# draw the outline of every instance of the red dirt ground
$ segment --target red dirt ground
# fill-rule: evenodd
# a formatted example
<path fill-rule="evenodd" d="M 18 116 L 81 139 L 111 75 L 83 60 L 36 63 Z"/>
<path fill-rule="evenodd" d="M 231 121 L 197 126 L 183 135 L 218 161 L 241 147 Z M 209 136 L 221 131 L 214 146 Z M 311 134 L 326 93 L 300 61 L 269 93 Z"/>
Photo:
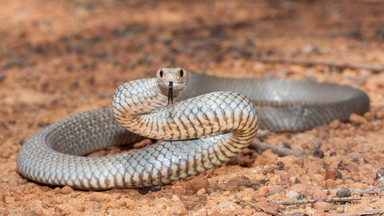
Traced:
<path fill-rule="evenodd" d="M 45 0 L 27 1 L 1 1 L 0 17 L 0 215 L 266 215 L 270 212 L 300 215 L 324 215 L 351 212 L 355 215 L 364 210 L 384 209 L 383 193 L 351 193 L 360 200 L 343 203 L 327 202 L 287 205 L 267 203 L 266 200 L 286 200 L 297 192 L 303 199 L 336 198 L 336 191 L 326 194 L 324 190 L 342 187 L 362 189 L 370 187 L 381 188 L 384 183 L 376 175 L 378 169 L 384 166 L 384 71 L 349 67 L 314 64 L 266 63 L 260 60 L 266 58 L 320 60 L 379 65 L 384 62 L 383 44 L 384 38 L 384 3 L 378 0 L 336 1 L 305 0 L 287 1 L 280 0 L 198 1 L 147 0 L 143 1 L 95 0 L 49 1 Z M 312 80 L 351 85 L 367 92 L 371 101 L 371 111 L 362 117 L 354 115 L 348 123 L 335 122 L 302 133 L 269 133 L 262 141 L 276 145 L 281 141 L 287 142 L 293 149 L 312 153 L 319 148 L 324 154 L 323 158 L 314 157 L 300 158 L 292 156 L 280 157 L 270 151 L 260 154 L 248 149 L 235 160 L 204 173 L 163 187 L 161 191 L 141 195 L 135 189 L 113 190 L 98 192 L 74 190 L 68 187 L 63 188 L 40 185 L 23 178 L 18 173 L 16 167 L 16 156 L 23 142 L 44 126 L 74 113 L 91 109 L 110 106 L 113 91 L 120 84 L 129 80 L 153 76 L 157 68 L 168 65 L 178 65 L 197 72 L 230 77 L 274 77 Z M 263 208 L 264 212 L 241 201 L 237 197 Z"/>

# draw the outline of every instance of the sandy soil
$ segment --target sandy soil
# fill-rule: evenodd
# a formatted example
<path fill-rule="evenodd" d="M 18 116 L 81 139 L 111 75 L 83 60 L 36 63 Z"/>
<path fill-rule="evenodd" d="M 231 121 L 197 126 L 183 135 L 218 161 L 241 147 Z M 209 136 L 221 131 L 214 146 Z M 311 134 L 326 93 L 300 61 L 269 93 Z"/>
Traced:
<path fill-rule="evenodd" d="M 273 212 L 288 215 L 323 215 L 379 209 L 384 208 L 383 193 L 352 192 L 351 197 L 360 197 L 360 200 L 345 202 L 322 202 L 286 205 L 266 202 L 269 200 L 287 200 L 333 198 L 340 196 L 335 190 L 323 191 L 343 187 L 351 189 L 382 188 L 384 183 L 379 170 L 384 165 L 384 74 L 379 71 L 356 68 L 306 64 L 264 63 L 259 58 L 285 58 L 336 61 L 353 63 L 380 64 L 384 62 L 383 44 L 384 36 L 384 4 L 378 0 L 358 1 L 296 1 L 194 1 L 141 1 L 95 0 L 49 1 L 45 0 L 27 1 L 0 1 L 0 134 L 0 215 L 261 215 L 267 215 Z M 112 93 L 119 84 L 129 80 L 153 76 L 156 69 L 166 65 L 178 65 L 198 72 L 230 77 L 275 77 L 322 81 L 354 86 L 367 92 L 371 101 L 371 111 L 362 117 L 354 115 L 348 123 L 335 122 L 302 133 L 269 133 L 262 141 L 276 145 L 283 140 L 294 149 L 317 155 L 304 158 L 292 156 L 280 157 L 269 150 L 259 154 L 249 148 L 233 161 L 195 177 L 164 186 L 161 191 L 141 195 L 136 189 L 112 190 L 98 192 L 74 190 L 68 187 L 59 188 L 36 184 L 20 176 L 16 168 L 16 157 L 22 143 L 41 128 L 64 117 L 81 111 L 110 106 Z M 254 208 L 238 198 L 265 209 Z"/>

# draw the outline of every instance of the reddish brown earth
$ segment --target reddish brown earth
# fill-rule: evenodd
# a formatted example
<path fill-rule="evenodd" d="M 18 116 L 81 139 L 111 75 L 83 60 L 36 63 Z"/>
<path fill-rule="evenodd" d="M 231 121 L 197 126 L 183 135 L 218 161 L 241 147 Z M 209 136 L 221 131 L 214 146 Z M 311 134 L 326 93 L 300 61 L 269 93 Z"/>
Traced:
<path fill-rule="evenodd" d="M 268 215 L 261 210 L 239 200 L 238 197 L 267 211 L 284 214 L 305 215 L 296 212 L 304 212 L 310 215 L 324 215 L 384 208 L 383 193 L 368 194 L 352 192 L 351 196 L 362 199 L 345 203 L 323 202 L 287 205 L 269 203 L 265 200 L 293 200 L 297 197 L 305 199 L 334 198 L 338 196 L 334 190 L 329 195 L 323 190 L 344 187 L 352 189 L 377 188 L 383 187 L 383 181 L 377 177 L 377 170 L 384 166 L 384 72 L 350 67 L 337 67 L 322 65 L 278 63 L 262 63 L 259 58 L 324 60 L 381 65 L 384 61 L 384 2 L 376 0 L 348 1 L 304 1 L 248 1 L 141 1 L 95 0 L 49 1 L 45 0 L 27 1 L 1 1 L 0 17 L 0 215 L 229 215 Z M 230 77 L 275 77 L 322 81 L 354 86 L 367 92 L 371 101 L 371 111 L 363 116 L 351 116 L 351 122 L 343 123 L 336 121 L 309 131 L 298 133 L 269 133 L 262 141 L 276 145 L 282 140 L 296 150 L 304 151 L 311 155 L 318 149 L 324 153 L 324 158 L 310 156 L 306 158 L 292 156 L 280 157 L 268 150 L 260 155 L 253 150 L 246 150 L 235 160 L 200 175 L 165 186 L 159 191 L 142 195 L 133 189 L 120 189 L 97 192 L 74 190 L 68 187 L 60 188 L 36 184 L 20 176 L 16 168 L 16 156 L 23 142 L 43 127 L 64 117 L 81 111 L 110 106 L 112 93 L 119 84 L 129 80 L 154 76 L 154 72 L 159 66 L 178 65 L 198 72 Z M 119 148 L 101 153 L 120 152 Z"/>

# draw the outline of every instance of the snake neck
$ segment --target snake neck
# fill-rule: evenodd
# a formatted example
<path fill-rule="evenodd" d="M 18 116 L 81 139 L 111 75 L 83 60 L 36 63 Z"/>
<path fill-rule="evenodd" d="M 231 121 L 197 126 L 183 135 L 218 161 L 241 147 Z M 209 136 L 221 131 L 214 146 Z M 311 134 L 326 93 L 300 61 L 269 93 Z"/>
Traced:
<path fill-rule="evenodd" d="M 139 135 L 155 139 L 172 140 L 196 139 L 205 136 L 223 132 L 226 133 L 231 131 L 233 135 L 241 139 L 246 143 L 253 138 L 257 130 L 258 124 L 257 115 L 252 103 L 240 93 L 227 91 L 209 93 L 178 102 L 170 106 L 167 105 L 167 98 L 162 92 L 157 84 L 156 79 L 148 79 L 129 82 L 122 85 L 115 91 L 113 105 L 113 112 L 116 119 L 121 125 L 130 131 Z"/>

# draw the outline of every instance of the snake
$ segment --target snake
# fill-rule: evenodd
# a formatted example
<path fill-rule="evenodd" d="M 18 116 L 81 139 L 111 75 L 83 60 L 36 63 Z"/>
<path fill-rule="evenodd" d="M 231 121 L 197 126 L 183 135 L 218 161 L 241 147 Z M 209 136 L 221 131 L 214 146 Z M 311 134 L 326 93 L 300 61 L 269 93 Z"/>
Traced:
<path fill-rule="evenodd" d="M 259 128 L 275 132 L 289 131 L 293 132 L 307 130 L 334 120 L 347 121 L 352 113 L 363 115 L 369 108 L 369 99 L 366 93 L 354 87 L 325 83 L 319 83 L 314 81 L 272 78 L 226 78 L 190 72 L 180 67 L 163 67 L 156 71 L 156 77 L 152 78 L 135 80 L 124 83 L 114 91 L 112 107 L 92 110 L 72 115 L 43 128 L 26 141 L 22 146 L 17 157 L 17 167 L 20 174 L 36 182 L 49 185 L 66 186 L 86 190 L 102 190 L 114 188 L 149 188 L 163 185 L 204 172 L 229 160 L 252 142 Z M 162 141 L 137 150 L 111 156 L 93 157 L 85 156 L 89 153 L 115 145 L 129 145 L 145 138 L 157 139 Z"/>

